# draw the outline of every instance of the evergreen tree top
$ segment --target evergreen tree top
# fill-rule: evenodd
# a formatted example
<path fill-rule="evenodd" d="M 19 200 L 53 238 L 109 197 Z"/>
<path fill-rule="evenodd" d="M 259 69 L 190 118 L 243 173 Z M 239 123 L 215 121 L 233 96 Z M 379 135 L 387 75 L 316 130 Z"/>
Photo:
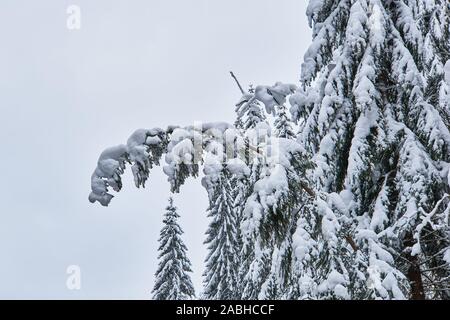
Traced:
<path fill-rule="evenodd" d="M 181 238 L 182 230 L 177 221 L 179 217 L 176 206 L 174 206 L 172 197 L 170 197 L 168 206 L 164 215 L 163 224 L 160 234 L 159 243 L 160 243 L 158 256 L 159 262 L 158 268 L 154 278 L 156 278 L 153 293 L 154 299 L 161 300 L 174 300 L 192 298 L 195 294 L 192 282 L 189 273 L 192 272 L 191 268 L 191 264 L 187 256 L 187 248 Z"/>

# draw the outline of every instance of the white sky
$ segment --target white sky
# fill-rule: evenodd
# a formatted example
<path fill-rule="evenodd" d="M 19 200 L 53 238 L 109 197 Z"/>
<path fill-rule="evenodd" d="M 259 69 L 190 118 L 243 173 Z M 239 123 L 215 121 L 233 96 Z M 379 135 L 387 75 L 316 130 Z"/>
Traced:
<path fill-rule="evenodd" d="M 234 104 L 240 98 L 238 89 L 227 72 L 232 69 L 243 84 L 272 84 L 278 81 L 297 83 L 302 57 L 312 37 L 305 18 L 306 0 L 147 0 L 137 1 L 87 0 L 43 0 L 39 1 L 2 0 L 0 6 L 0 122 L 2 183 L 0 189 L 0 298 L 59 298 L 63 299 L 94 298 L 149 298 L 157 263 L 157 240 L 162 218 L 169 194 L 169 186 L 160 168 L 155 169 L 146 188 L 142 190 L 135 189 L 130 173 L 125 174 L 123 191 L 115 197 L 108 208 L 90 204 L 87 199 L 90 189 L 90 177 L 100 153 L 104 148 L 123 143 L 134 130 L 140 128 L 165 127 L 170 124 L 189 125 L 197 121 L 234 121 Z M 201 289 L 201 279 L 205 249 L 202 243 L 208 222 L 206 218 L 207 196 L 198 181 L 189 180 L 175 200 L 194 272 L 192 276 L 197 292 Z M 71 3 L 81 7 L 81 30 L 66 29 L 66 9 Z M 67 290 L 66 284 L 68 265 L 79 265 L 81 269 L 81 290 Z"/>

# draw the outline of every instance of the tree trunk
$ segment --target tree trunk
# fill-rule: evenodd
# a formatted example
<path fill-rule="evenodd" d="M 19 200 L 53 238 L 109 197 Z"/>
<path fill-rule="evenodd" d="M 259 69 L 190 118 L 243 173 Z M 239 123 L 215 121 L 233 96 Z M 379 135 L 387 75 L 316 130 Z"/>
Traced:
<path fill-rule="evenodd" d="M 411 286 L 410 299 L 415 300 L 424 300 L 425 298 L 421 270 L 419 265 L 417 256 L 413 256 L 408 252 L 407 258 L 410 264 L 408 269 L 407 276 Z M 405 243 L 406 247 L 411 247 L 414 245 L 414 241 L 413 237 L 411 233 L 406 235 Z"/>

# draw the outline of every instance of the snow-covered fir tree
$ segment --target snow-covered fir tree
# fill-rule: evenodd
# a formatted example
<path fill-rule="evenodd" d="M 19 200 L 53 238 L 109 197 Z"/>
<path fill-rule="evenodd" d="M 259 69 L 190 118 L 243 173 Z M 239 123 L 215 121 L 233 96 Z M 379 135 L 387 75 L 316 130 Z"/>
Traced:
<path fill-rule="evenodd" d="M 206 298 L 223 298 L 268 299 L 449 299 L 450 254 L 450 4 L 447 0 L 309 0 L 307 16 L 313 29 L 313 41 L 304 58 L 300 87 L 277 82 L 272 86 L 258 86 L 244 93 L 237 105 L 237 120 L 234 127 L 221 123 L 207 123 L 200 129 L 189 127 L 135 131 L 126 144 L 105 150 L 92 177 L 91 201 L 107 205 L 112 199 L 109 187 L 119 192 L 126 163 L 131 161 L 136 185 L 143 186 L 153 164 L 157 164 L 162 153 L 167 153 L 165 170 L 174 191 L 178 191 L 188 176 L 197 177 L 200 163 L 205 162 L 205 177 L 215 183 L 204 183 L 210 197 L 210 215 L 214 219 L 208 231 L 209 254 L 205 282 Z M 224 157 L 224 163 L 209 162 L 209 156 L 217 157 L 222 142 L 215 142 L 220 135 L 230 136 L 225 145 L 231 144 L 238 151 Z M 288 102 L 292 120 L 300 128 L 294 136 L 286 110 Z"/>
<path fill-rule="evenodd" d="M 155 283 L 152 291 L 154 300 L 175 300 L 190 299 L 195 297 L 195 291 L 189 273 L 192 273 L 191 264 L 187 256 L 187 249 L 181 238 L 183 232 L 178 223 L 179 215 L 171 197 L 164 216 L 163 223 L 164 225 L 160 233 L 159 244 L 159 263 L 157 271 L 155 275 Z"/>
<path fill-rule="evenodd" d="M 277 108 L 276 114 L 276 118 L 274 122 L 275 132 L 276 136 L 281 138 L 294 139 L 296 136 L 293 130 L 292 126 L 291 121 L 287 114 L 287 109 L 285 105 L 283 104 Z"/>
<path fill-rule="evenodd" d="M 230 182 L 230 173 L 226 170 L 222 170 L 213 188 L 210 200 L 210 205 L 208 211 L 208 215 L 212 220 L 206 233 L 208 238 L 205 241 L 208 247 L 208 254 L 205 262 L 204 283 L 204 288 L 203 297 L 206 299 L 211 299 L 230 300 L 239 298 L 239 282 L 238 278 L 239 258 L 239 250 L 238 229 L 236 214 L 234 209 L 233 188 Z"/>
<path fill-rule="evenodd" d="M 448 219 L 449 205 L 448 165 L 450 158 L 450 135 L 446 118 L 448 114 L 448 103 L 443 92 L 449 89 L 443 81 L 443 66 L 449 47 L 449 3 L 445 1 L 417 1 L 344 0 L 340 1 L 311 1 L 308 8 L 308 16 L 314 27 L 313 43 L 306 54 L 302 70 L 302 81 L 307 92 L 306 97 L 296 106 L 298 118 L 303 118 L 304 125 L 298 140 L 308 151 L 317 167 L 312 174 L 315 178 L 315 188 L 324 194 L 318 217 L 321 221 L 322 231 L 314 238 L 323 240 L 324 248 L 318 254 L 322 261 L 315 278 L 319 296 L 351 298 L 447 298 L 449 266 L 444 260 L 449 247 Z"/>

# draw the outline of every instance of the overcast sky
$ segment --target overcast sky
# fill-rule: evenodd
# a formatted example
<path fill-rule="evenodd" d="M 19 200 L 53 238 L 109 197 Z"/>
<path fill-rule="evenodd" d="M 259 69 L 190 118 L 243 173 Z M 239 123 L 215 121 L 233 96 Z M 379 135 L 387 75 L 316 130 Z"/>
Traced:
<path fill-rule="evenodd" d="M 170 124 L 189 125 L 197 121 L 234 121 L 234 104 L 241 97 L 228 72 L 232 69 L 243 84 L 272 84 L 278 81 L 297 84 L 303 55 L 312 38 L 305 15 L 306 0 L 145 0 L 140 1 L 84 0 L 63 1 L 59 0 L 2 0 L 0 4 L 0 123 L 2 180 L 0 186 L 0 298 L 55 298 L 68 299 L 91 298 L 149 298 L 157 263 L 157 241 L 170 188 L 160 168 L 153 170 L 146 189 L 135 189 L 130 173 L 125 174 L 123 191 L 116 196 L 108 208 L 89 203 L 90 177 L 100 153 L 104 148 L 123 143 L 134 130 L 140 128 L 165 127 Z M 203 262 L 206 253 L 203 243 L 208 222 L 206 218 L 207 196 L 199 181 L 189 180 L 175 199 L 194 271 L 192 276 L 197 292 L 201 289 Z M 66 286 L 68 265 L 78 265 L 81 269 L 81 290 L 69 290 Z M 68 6 L 74 4 L 81 8 L 81 30 L 69 30 L 66 25 Z"/>

